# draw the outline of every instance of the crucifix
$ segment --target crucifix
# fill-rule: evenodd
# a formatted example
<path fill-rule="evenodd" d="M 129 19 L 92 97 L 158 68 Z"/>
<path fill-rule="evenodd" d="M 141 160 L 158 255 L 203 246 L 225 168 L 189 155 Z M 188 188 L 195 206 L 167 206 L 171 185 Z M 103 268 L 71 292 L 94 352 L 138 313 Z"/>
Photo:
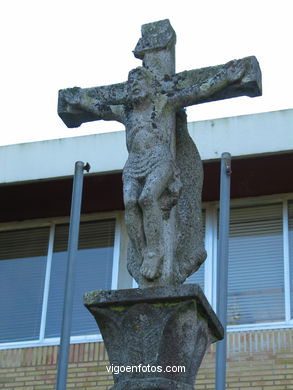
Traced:
<path fill-rule="evenodd" d="M 248 96 L 252 97 L 261 95 L 261 72 L 255 56 L 231 61 L 227 64 L 175 73 L 175 51 L 176 35 L 168 19 L 142 25 L 142 35 L 134 50 L 135 57 L 142 60 L 142 66 L 130 71 L 126 82 L 113 85 L 82 89 L 77 87 L 59 91 L 58 114 L 68 127 L 77 127 L 85 122 L 99 120 L 115 120 L 124 124 L 126 131 L 126 142 L 129 155 L 123 171 L 123 189 L 125 209 L 125 221 L 130 240 L 128 250 L 128 270 L 141 288 L 156 286 L 182 284 L 185 279 L 199 268 L 206 258 L 202 229 L 201 212 L 201 194 L 203 178 L 202 163 L 196 147 L 188 134 L 185 107 L 206 102 L 241 96 Z"/>

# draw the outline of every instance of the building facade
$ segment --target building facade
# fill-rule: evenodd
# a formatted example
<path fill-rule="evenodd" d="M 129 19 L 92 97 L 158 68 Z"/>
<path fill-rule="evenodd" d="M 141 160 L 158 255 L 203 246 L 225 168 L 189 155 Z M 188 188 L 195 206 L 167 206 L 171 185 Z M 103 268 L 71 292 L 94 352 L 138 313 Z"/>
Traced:
<path fill-rule="evenodd" d="M 81 302 L 84 292 L 97 289 L 133 288 L 135 284 L 126 271 L 127 236 L 124 223 L 121 172 L 127 157 L 124 131 L 118 132 L 0 147 L 1 170 L 0 175 L 0 306 L 1 310 L 0 333 L 0 388 L 33 390 L 42 389 L 54 389 L 64 290 L 66 254 L 73 170 L 75 161 L 79 160 L 91 163 L 91 172 L 85 175 L 79 245 L 75 279 L 75 289 L 68 383 L 68 388 L 85 389 L 108 389 L 112 383 L 112 375 L 107 370 L 107 355 L 96 324 Z M 233 389 L 293 389 L 293 182 L 292 178 L 293 158 L 293 110 L 279 111 L 190 123 L 189 132 L 197 145 L 204 163 L 203 214 L 207 260 L 197 273 L 191 276 L 187 282 L 199 283 L 215 309 L 217 300 L 216 291 L 220 155 L 227 150 L 232 156 L 231 207 L 229 255 L 227 387 Z M 206 354 L 197 378 L 196 389 L 214 389 L 215 363 L 215 345 Z"/>

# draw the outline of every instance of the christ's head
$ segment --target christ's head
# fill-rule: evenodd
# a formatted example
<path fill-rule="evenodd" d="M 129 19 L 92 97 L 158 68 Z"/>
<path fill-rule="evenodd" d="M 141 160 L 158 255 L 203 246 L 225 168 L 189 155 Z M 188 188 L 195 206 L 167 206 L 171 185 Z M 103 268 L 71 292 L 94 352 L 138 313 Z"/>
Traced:
<path fill-rule="evenodd" d="M 135 101 L 140 101 L 150 96 L 153 92 L 153 86 L 152 88 L 153 78 L 152 73 L 144 67 L 139 67 L 130 71 L 128 77 L 128 92 L 131 99 Z"/>

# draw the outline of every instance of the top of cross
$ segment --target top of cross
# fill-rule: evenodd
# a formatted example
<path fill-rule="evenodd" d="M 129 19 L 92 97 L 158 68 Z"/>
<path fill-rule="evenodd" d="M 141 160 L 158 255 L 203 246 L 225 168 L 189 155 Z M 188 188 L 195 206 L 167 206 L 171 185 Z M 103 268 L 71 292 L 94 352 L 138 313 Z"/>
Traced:
<path fill-rule="evenodd" d="M 169 48 L 175 45 L 176 41 L 176 34 L 170 23 L 171 22 L 167 19 L 159 21 L 150 23 L 142 25 L 141 31 L 142 35 L 137 44 L 133 52 L 136 58 L 143 59 L 145 53 L 156 50 L 160 50 Z"/>
<path fill-rule="evenodd" d="M 176 34 L 168 19 L 142 25 L 141 31 L 142 35 L 137 44 L 133 52 L 136 58 L 143 60 L 143 66 L 152 71 L 158 78 L 162 78 L 166 74 L 171 75 L 175 73 L 175 54 Z M 164 61 L 162 61 L 162 56 L 164 57 Z"/>

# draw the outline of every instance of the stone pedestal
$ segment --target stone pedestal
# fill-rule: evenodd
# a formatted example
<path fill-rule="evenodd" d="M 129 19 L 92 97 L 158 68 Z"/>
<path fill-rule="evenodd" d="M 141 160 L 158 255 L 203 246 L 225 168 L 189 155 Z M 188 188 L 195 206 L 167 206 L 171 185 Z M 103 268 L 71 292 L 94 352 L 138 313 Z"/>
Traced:
<path fill-rule="evenodd" d="M 102 334 L 113 370 L 119 366 L 119 373 L 113 373 L 114 385 L 110 390 L 176 390 L 193 390 L 195 377 L 204 355 L 210 344 L 223 338 L 223 328 L 198 285 L 189 285 L 157 287 L 142 289 L 103 291 L 99 290 L 87 293 L 84 298 L 84 304 L 95 318 Z"/>

